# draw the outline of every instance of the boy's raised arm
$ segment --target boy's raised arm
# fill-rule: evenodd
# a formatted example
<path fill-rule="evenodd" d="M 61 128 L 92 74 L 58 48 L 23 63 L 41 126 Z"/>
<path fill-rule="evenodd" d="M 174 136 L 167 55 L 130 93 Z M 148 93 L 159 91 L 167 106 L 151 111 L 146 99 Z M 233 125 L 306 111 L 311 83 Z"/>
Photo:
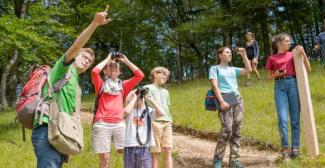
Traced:
<path fill-rule="evenodd" d="M 96 13 L 95 17 L 92 22 L 79 36 L 68 50 L 65 57 L 64 63 L 68 64 L 69 63 L 75 58 L 77 54 L 90 38 L 91 36 L 98 26 L 107 24 L 107 23 L 111 21 L 111 18 L 106 18 L 108 14 L 107 14 L 109 7 L 109 5 L 107 5 L 105 10 L 102 12 L 100 12 Z"/>

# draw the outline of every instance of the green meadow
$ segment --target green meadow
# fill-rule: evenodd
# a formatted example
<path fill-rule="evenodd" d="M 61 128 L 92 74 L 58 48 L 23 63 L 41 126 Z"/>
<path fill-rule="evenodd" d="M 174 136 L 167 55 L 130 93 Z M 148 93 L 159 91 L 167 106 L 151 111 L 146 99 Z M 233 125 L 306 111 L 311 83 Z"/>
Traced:
<path fill-rule="evenodd" d="M 253 74 L 252 81 L 252 86 L 248 87 L 244 86 L 245 78 L 241 77 L 239 81 L 240 91 L 244 101 L 244 119 L 241 132 L 243 137 L 260 141 L 264 143 L 272 144 L 279 149 L 280 145 L 279 136 L 277 126 L 277 119 L 273 95 L 273 81 L 268 81 L 264 79 L 258 82 Z M 217 112 L 213 112 L 205 111 L 203 103 L 206 91 L 210 88 L 210 82 L 206 79 L 190 81 L 177 85 L 172 85 L 168 87 L 171 97 L 172 104 L 170 108 L 173 115 L 174 124 L 204 132 L 210 132 L 217 133 L 220 129 L 220 123 L 217 116 Z M 13 168 L 36 167 L 36 160 L 30 138 L 32 132 L 28 130 L 26 135 L 27 139 L 25 143 L 22 140 L 22 135 L 20 126 L 14 124 L 14 118 L 15 114 L 11 109 L 1 113 L 0 122 L 0 167 Z M 325 167 L 325 110 L 325 74 L 324 69 L 318 64 L 313 64 L 313 69 L 309 78 L 318 138 L 321 156 L 314 158 L 308 158 L 305 144 L 303 130 L 301 139 L 302 143 L 301 148 L 302 154 L 300 158 L 286 162 L 278 161 L 277 167 Z M 84 124 L 85 144 L 85 150 L 80 155 L 70 157 L 70 162 L 64 166 L 74 168 L 77 167 L 98 167 L 98 156 L 91 152 L 91 144 L 90 135 L 91 129 L 90 124 Z M 123 156 L 112 152 L 112 157 L 110 167 L 123 167 Z M 84 110 L 91 111 L 94 99 L 94 95 L 83 97 Z M 262 71 L 263 77 L 266 72 Z"/>

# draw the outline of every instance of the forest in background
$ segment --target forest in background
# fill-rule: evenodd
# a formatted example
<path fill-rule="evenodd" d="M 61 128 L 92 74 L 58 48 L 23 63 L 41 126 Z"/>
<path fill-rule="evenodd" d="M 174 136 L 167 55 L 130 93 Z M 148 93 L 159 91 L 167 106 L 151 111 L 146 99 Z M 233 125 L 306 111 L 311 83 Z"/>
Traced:
<path fill-rule="evenodd" d="M 16 98 L 17 87 L 23 80 L 29 67 L 34 64 L 46 64 L 53 65 L 57 59 L 66 51 L 76 38 L 91 21 L 97 11 L 102 11 L 108 2 L 110 6 L 109 14 L 113 21 L 106 25 L 98 28 L 86 46 L 94 49 L 96 56 L 95 65 L 105 58 L 110 51 L 118 50 L 126 54 L 147 76 L 153 67 L 159 65 L 167 67 L 171 72 L 171 82 L 176 83 L 206 77 L 209 67 L 215 63 L 214 50 L 222 46 L 230 46 L 234 43 L 238 46 L 243 46 L 245 42 L 245 34 L 248 30 L 253 33 L 260 47 L 260 67 L 264 67 L 267 58 L 271 53 L 271 39 L 273 35 L 282 32 L 290 33 L 293 39 L 293 46 L 299 44 L 304 47 L 311 60 L 318 60 L 320 55 L 312 50 L 315 44 L 317 34 L 324 30 L 322 22 L 325 17 L 325 0 L 198 0 L 120 0 L 116 1 L 98 0 L 0 0 L 0 108 L 6 108 L 13 105 Z M 80 83 L 84 91 L 92 91 L 89 71 L 81 77 Z M 233 65 L 241 66 L 241 57 L 234 54 Z M 130 72 L 123 67 L 122 79 L 130 76 Z"/>

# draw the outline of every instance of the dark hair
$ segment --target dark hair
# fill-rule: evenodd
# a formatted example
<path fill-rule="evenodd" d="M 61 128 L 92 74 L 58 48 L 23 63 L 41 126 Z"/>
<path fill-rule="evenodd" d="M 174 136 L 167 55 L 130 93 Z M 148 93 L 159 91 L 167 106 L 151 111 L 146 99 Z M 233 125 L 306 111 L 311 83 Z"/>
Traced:
<path fill-rule="evenodd" d="M 225 49 L 231 49 L 229 47 L 225 46 L 220 48 L 219 48 L 215 50 L 215 54 L 217 62 L 216 63 L 217 65 L 220 64 L 221 61 L 219 55 L 224 52 Z"/>
<path fill-rule="evenodd" d="M 278 52 L 278 48 L 277 43 L 284 40 L 286 37 L 289 37 L 291 41 L 291 36 L 289 34 L 285 33 L 281 33 L 277 35 L 272 38 L 272 54 L 277 54 Z"/>

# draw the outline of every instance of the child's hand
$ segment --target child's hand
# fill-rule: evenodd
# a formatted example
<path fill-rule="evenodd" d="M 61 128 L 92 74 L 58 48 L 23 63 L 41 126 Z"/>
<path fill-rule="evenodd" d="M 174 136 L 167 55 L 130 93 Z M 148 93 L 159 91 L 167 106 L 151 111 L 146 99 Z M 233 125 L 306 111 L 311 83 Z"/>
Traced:
<path fill-rule="evenodd" d="M 286 74 L 286 70 L 276 70 L 273 74 L 273 75 L 275 78 L 281 76 L 285 75 Z"/>
<path fill-rule="evenodd" d="M 138 96 L 134 93 L 136 92 L 131 92 L 130 95 L 130 99 L 132 100 L 137 98 Z"/>
<path fill-rule="evenodd" d="M 121 56 L 116 58 L 117 60 L 123 63 L 126 63 L 128 61 L 128 57 L 127 59 L 126 55 L 122 54 Z"/>
<path fill-rule="evenodd" d="M 150 95 L 146 95 L 145 97 L 144 95 L 145 100 L 146 100 L 150 103 L 152 103 L 154 101 L 152 97 Z"/>
<path fill-rule="evenodd" d="M 246 52 L 245 48 L 237 48 L 237 53 L 240 55 L 244 58 L 246 56 Z"/>
<path fill-rule="evenodd" d="M 229 109 L 230 106 L 227 102 L 223 101 L 221 102 L 220 103 L 221 111 L 225 111 L 225 110 Z"/>
<path fill-rule="evenodd" d="M 298 45 L 295 47 L 293 52 L 295 52 L 299 53 L 300 56 L 303 56 L 304 52 L 305 54 L 304 48 L 300 45 Z"/>
<path fill-rule="evenodd" d="M 102 12 L 100 12 L 96 13 L 94 20 L 93 18 L 93 23 L 97 26 L 103 25 L 106 24 L 111 21 L 111 18 L 107 18 L 109 19 L 105 18 L 108 16 L 108 12 L 107 14 L 109 7 L 109 5 L 107 5 L 105 10 Z"/>

